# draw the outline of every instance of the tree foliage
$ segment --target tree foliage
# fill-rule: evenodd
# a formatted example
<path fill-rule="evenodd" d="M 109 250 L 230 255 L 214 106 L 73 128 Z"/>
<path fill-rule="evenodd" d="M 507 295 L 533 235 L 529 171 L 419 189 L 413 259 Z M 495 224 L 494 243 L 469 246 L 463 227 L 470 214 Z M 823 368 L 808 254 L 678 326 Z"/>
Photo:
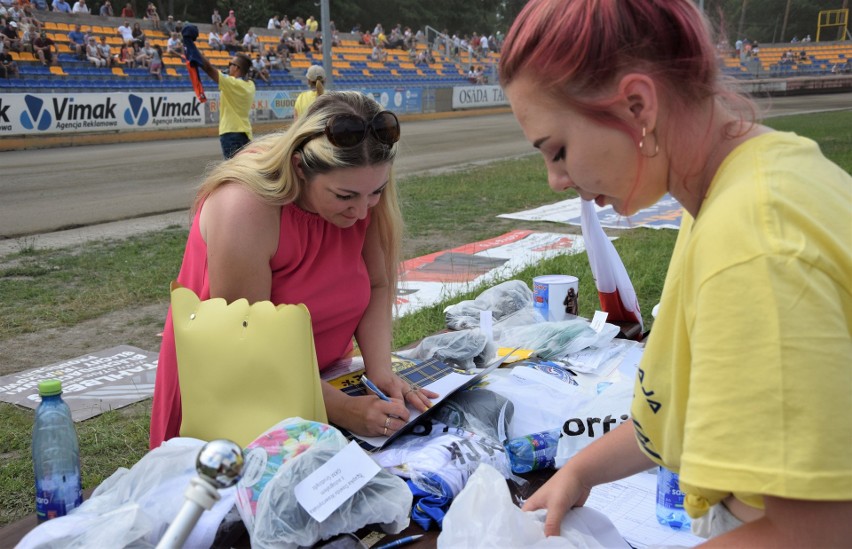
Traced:
<path fill-rule="evenodd" d="M 398 23 L 415 29 L 425 29 L 426 25 L 437 29 L 460 34 L 505 32 L 524 4 L 525 0 L 430 0 L 413 1 L 383 0 L 329 0 L 331 17 L 339 31 L 347 32 L 357 23 L 365 30 L 371 30 L 379 22 L 387 30 Z M 731 42 L 743 37 L 765 43 L 775 41 L 788 41 L 794 36 L 801 38 L 809 34 L 816 39 L 818 15 L 821 10 L 842 9 L 844 0 L 704 0 L 705 11 L 718 32 Z M 172 13 L 177 19 L 208 23 L 214 8 L 218 8 L 224 17 L 231 8 L 235 10 L 241 32 L 252 26 L 264 28 L 272 15 L 307 18 L 311 15 L 320 20 L 320 0 L 252 0 L 248 2 L 232 0 L 156 0 L 161 18 Z M 131 0 L 137 14 L 143 13 L 148 0 Z M 823 40 L 830 40 L 838 37 L 837 30 L 824 31 Z M 786 29 L 782 26 L 788 2 L 790 7 Z M 114 2 L 118 12 L 125 1 Z"/>

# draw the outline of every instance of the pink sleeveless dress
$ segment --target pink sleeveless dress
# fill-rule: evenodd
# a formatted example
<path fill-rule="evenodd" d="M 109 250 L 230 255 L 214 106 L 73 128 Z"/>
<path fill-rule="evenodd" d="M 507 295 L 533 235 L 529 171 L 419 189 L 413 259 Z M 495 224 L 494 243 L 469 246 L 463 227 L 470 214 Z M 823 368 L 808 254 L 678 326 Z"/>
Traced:
<path fill-rule="evenodd" d="M 370 300 L 370 281 L 362 253 L 370 217 L 346 229 L 339 228 L 316 214 L 304 211 L 292 203 L 281 208 L 279 244 L 275 255 L 270 262 L 272 273 L 271 301 L 275 304 L 305 304 L 310 312 L 319 368 L 323 369 L 352 351 L 352 337 Z M 181 402 L 172 318 L 169 309 L 163 334 L 156 377 L 150 429 L 150 448 L 156 448 L 164 441 L 179 435 L 181 420 Z M 210 298 L 206 245 L 199 229 L 200 208 L 191 227 L 178 281 L 182 285 L 191 289 L 203 300 Z"/>

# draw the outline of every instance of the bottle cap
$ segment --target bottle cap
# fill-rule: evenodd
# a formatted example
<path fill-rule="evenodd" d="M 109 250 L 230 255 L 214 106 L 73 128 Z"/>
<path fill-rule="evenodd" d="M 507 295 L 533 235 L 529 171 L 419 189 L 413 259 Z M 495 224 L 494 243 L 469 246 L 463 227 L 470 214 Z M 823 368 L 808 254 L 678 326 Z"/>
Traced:
<path fill-rule="evenodd" d="M 38 383 L 39 395 L 43 397 L 46 396 L 53 396 L 61 394 L 62 390 L 61 381 L 56 379 L 51 379 L 49 380 L 42 381 Z"/>

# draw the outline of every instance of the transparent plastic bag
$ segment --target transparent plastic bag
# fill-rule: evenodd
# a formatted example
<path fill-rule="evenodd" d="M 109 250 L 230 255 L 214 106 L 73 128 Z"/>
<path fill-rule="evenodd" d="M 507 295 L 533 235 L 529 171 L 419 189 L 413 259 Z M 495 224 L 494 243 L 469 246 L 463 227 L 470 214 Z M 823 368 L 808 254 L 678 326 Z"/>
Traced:
<path fill-rule="evenodd" d="M 45 522 L 30 532 L 17 547 L 24 548 L 38 547 L 44 548 L 132 547 L 137 548 L 154 547 L 185 502 L 183 495 L 191 479 L 197 476 L 195 465 L 198 452 L 206 442 L 186 437 L 171 439 L 143 456 L 131 469 L 120 468 L 96 488 L 91 497 L 69 515 Z M 213 543 L 217 530 L 234 503 L 235 488 L 219 490 L 221 498 L 210 511 L 203 512 L 186 543 L 186 547 L 208 547 Z"/>
<path fill-rule="evenodd" d="M 404 355 L 414 359 L 427 359 L 434 356 L 446 363 L 455 365 L 465 370 L 482 367 L 496 356 L 497 347 L 480 329 L 472 329 L 438 334 L 424 338 L 415 349 Z"/>
<path fill-rule="evenodd" d="M 495 469 L 483 464 L 471 477 L 466 487 L 458 496 L 444 518 L 442 531 L 437 540 L 437 547 L 441 549 L 460 548 L 473 549 L 516 548 L 520 547 L 540 549 L 551 548 L 591 549 L 604 548 L 630 548 L 613 524 L 600 512 L 584 507 L 573 509 L 566 514 L 561 524 L 559 536 L 544 537 L 544 511 L 526 512 L 514 505 L 506 483 Z"/>
<path fill-rule="evenodd" d="M 444 311 L 448 328 L 455 330 L 460 330 L 478 327 L 480 323 L 480 312 L 491 310 L 495 321 L 499 321 L 500 319 L 526 307 L 532 307 L 533 301 L 533 294 L 527 284 L 519 280 L 511 280 L 488 288 L 473 300 L 467 300 L 447 307 Z"/>
<path fill-rule="evenodd" d="M 500 472 L 504 479 L 514 478 L 505 449 L 501 443 L 496 440 L 433 420 L 415 426 L 410 434 L 399 438 L 390 448 L 374 454 L 374 459 L 385 468 L 397 475 L 410 479 L 422 491 L 445 497 L 453 498 L 462 490 L 473 472 L 482 464 L 488 464 Z"/>
<path fill-rule="evenodd" d="M 618 334 L 619 327 L 606 323 L 600 333 L 593 330 L 587 320 L 580 318 L 576 318 L 557 322 L 545 322 L 532 325 L 524 325 L 500 330 L 499 339 L 495 333 L 496 342 L 502 347 L 519 347 L 532 350 L 537 356 L 546 360 L 560 359 L 570 354 L 575 353 L 589 347 L 600 347 L 605 345 Z"/>
<path fill-rule="evenodd" d="M 248 446 L 245 472 L 237 491 L 238 508 L 251 536 L 253 547 L 270 548 L 310 546 L 341 533 L 353 532 L 369 524 L 379 524 L 387 533 L 398 533 L 408 526 L 413 496 L 404 481 L 385 471 L 381 471 L 322 522 L 318 522 L 305 511 L 296 499 L 294 488 L 301 481 L 334 456 L 349 443 L 337 429 L 327 425 L 298 418 L 290 418 L 278 423 Z"/>

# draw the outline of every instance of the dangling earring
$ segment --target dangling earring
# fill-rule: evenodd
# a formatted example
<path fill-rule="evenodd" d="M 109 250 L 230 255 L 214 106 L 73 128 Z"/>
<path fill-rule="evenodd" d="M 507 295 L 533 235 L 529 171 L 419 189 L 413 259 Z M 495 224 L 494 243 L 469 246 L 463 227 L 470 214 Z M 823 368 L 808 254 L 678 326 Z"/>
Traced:
<path fill-rule="evenodd" d="M 642 128 L 642 135 L 640 141 L 638 145 L 641 153 L 644 157 L 648 158 L 652 158 L 656 156 L 659 152 L 659 148 L 658 143 L 656 139 L 655 131 L 650 132 L 654 137 L 654 149 L 652 154 L 647 154 L 645 145 L 646 133 L 646 128 L 644 125 Z"/>

